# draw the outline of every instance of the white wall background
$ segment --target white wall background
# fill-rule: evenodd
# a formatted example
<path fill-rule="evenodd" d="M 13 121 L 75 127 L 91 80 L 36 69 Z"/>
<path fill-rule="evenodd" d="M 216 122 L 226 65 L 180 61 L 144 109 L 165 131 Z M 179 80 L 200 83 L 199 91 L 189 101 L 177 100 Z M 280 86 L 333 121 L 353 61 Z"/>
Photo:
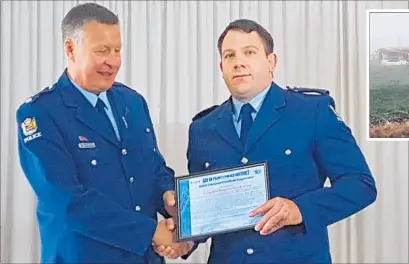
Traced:
<path fill-rule="evenodd" d="M 180 174 L 187 173 L 185 153 L 187 142 L 187 130 L 192 116 L 198 111 L 213 104 L 221 103 L 229 95 L 219 72 L 216 42 L 218 37 L 228 23 L 236 18 L 248 18 L 256 20 L 272 33 L 279 58 L 276 80 L 280 85 L 296 85 L 329 89 L 337 104 L 337 110 L 352 129 L 365 154 L 376 179 L 379 192 L 378 200 L 365 211 L 330 227 L 332 252 L 334 263 L 408 263 L 408 144 L 404 142 L 366 142 L 366 10 L 372 8 L 409 8 L 409 1 L 329 1 L 325 2 L 311 1 L 216 1 L 212 2 L 142 1 L 97 1 L 119 14 L 122 26 L 124 49 L 124 61 L 118 80 L 124 82 L 140 92 L 146 97 L 158 134 L 160 147 L 168 163 Z M 19 166 L 16 145 L 15 109 L 29 96 L 54 82 L 64 69 L 64 59 L 59 27 L 63 17 L 70 8 L 84 1 L 1 1 L 1 263 L 38 263 L 40 246 L 35 215 L 35 198 Z M 185 263 L 205 263 L 208 255 L 208 246 L 204 245 Z M 171 263 L 185 262 L 179 259 Z"/>

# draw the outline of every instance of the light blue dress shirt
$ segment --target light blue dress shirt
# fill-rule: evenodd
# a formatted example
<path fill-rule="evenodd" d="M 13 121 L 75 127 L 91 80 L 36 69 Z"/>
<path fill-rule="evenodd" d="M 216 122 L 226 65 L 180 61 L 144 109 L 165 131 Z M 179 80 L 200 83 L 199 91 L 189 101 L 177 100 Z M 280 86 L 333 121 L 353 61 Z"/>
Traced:
<path fill-rule="evenodd" d="M 241 127 L 241 117 L 240 113 L 242 106 L 246 103 L 241 101 L 240 101 L 232 97 L 233 109 L 233 122 L 237 132 L 240 137 Z M 260 109 L 265 98 L 270 88 L 271 87 L 268 87 L 256 96 L 249 102 L 252 106 L 254 108 L 255 112 L 252 113 L 252 115 L 253 121 L 256 118 L 257 114 Z"/>
<path fill-rule="evenodd" d="M 80 91 L 91 104 L 95 109 L 98 99 L 99 97 L 105 104 L 106 105 L 105 110 L 110 120 L 113 127 L 118 140 L 120 140 L 119 130 L 118 129 L 113 113 L 112 108 L 107 97 L 107 96 L 106 92 L 103 92 L 98 95 L 97 95 L 79 87 L 74 81 L 70 79 L 70 80 L 75 87 Z"/>

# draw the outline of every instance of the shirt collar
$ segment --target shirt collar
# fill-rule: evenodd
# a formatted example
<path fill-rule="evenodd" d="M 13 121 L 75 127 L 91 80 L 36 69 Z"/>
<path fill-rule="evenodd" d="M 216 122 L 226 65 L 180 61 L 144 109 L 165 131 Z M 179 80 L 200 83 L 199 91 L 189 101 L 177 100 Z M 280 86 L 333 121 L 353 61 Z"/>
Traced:
<path fill-rule="evenodd" d="M 91 104 L 93 107 L 97 107 L 96 106 L 98 99 L 99 98 L 103 101 L 108 109 L 109 111 L 110 109 L 110 105 L 107 96 L 106 92 L 102 92 L 98 95 L 97 95 L 86 90 L 82 88 L 72 80 L 69 77 L 69 79 L 71 82 L 84 96 Z"/>
<path fill-rule="evenodd" d="M 249 103 L 250 103 L 256 112 L 257 114 L 260 109 L 266 95 L 270 88 L 271 87 L 268 87 L 261 92 L 252 99 L 251 99 Z M 233 115 L 235 122 L 238 122 L 240 119 L 240 113 L 242 106 L 246 103 L 232 97 L 233 109 Z"/>

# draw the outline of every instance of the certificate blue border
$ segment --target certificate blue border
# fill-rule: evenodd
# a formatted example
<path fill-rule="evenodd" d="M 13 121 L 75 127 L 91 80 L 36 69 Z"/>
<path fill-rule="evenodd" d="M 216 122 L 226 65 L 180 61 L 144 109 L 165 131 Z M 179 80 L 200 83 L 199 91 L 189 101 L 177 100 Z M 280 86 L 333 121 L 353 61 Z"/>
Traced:
<path fill-rule="evenodd" d="M 191 235 L 190 208 L 190 187 L 189 183 L 191 179 L 196 178 L 200 178 L 215 174 L 232 171 L 255 167 L 264 166 L 264 171 L 266 194 L 266 201 L 270 199 L 269 181 L 267 161 L 261 162 L 226 168 L 222 169 L 210 170 L 192 174 L 176 177 L 176 190 L 177 222 L 177 235 L 176 240 L 178 241 L 195 240 L 203 238 L 207 238 L 218 234 L 227 233 L 244 230 L 252 229 L 255 225 L 251 225 L 243 226 L 239 228 L 234 228 L 226 229 L 222 231 L 205 233 L 198 235 Z"/>

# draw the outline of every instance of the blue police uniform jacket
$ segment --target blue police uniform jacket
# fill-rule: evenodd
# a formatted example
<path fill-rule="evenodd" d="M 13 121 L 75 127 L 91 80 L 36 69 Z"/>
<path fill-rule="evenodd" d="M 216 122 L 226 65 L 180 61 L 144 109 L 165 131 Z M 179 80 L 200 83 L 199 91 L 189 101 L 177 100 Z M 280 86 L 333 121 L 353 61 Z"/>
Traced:
<path fill-rule="evenodd" d="M 155 254 L 151 246 L 152 240 L 157 224 L 157 212 L 168 217 L 164 208 L 162 196 L 165 191 L 174 189 L 174 172 L 166 164 L 159 151 L 146 101 L 140 94 L 120 83 L 115 83 L 106 93 L 113 110 L 120 136 L 120 141 L 100 114 L 72 83 L 65 71 L 56 83 L 30 98 L 17 109 L 19 157 L 22 168 L 38 199 L 37 213 L 41 238 L 42 263 L 162 263 L 164 259 Z"/>
<path fill-rule="evenodd" d="M 283 89 L 273 83 L 268 91 L 249 133 L 247 145 L 242 145 L 232 119 L 232 102 L 231 98 L 221 105 L 208 108 L 194 117 L 189 129 L 189 141 L 187 154 L 189 171 L 193 173 L 226 168 L 261 162 L 267 162 L 270 198 L 279 197 L 293 200 L 299 208 L 303 219 L 302 224 L 284 227 L 264 237 L 252 229 L 213 236 L 209 259 L 209 263 L 226 264 L 257 263 L 332 263 L 327 228 L 328 226 L 349 216 L 368 206 L 376 199 L 377 193 L 375 183 L 365 159 L 348 127 L 336 113 L 334 102 L 326 90 L 305 88 L 297 89 Z M 328 177 L 332 188 L 324 187 L 324 183 Z"/>

